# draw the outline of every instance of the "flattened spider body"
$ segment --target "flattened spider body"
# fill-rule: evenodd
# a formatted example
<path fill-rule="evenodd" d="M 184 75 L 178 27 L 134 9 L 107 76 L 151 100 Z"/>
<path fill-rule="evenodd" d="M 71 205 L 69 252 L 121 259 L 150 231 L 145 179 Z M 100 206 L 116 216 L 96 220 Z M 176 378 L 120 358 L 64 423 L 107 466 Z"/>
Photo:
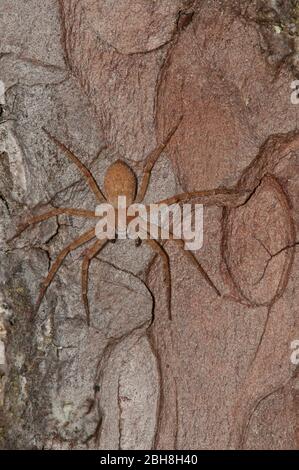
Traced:
<path fill-rule="evenodd" d="M 113 207 L 118 208 L 118 200 L 119 196 L 126 196 L 127 205 L 130 206 L 134 202 L 136 194 L 137 186 L 137 181 L 135 175 L 129 166 L 125 162 L 118 160 L 113 164 L 109 167 L 106 173 L 104 181 L 104 185 L 105 195 L 108 203 L 110 203 Z"/>
<path fill-rule="evenodd" d="M 118 196 L 126 196 L 128 206 L 134 202 L 141 203 L 145 196 L 149 184 L 152 168 L 179 126 L 181 120 L 168 135 L 165 141 L 152 152 L 147 157 L 139 188 L 136 177 L 132 170 L 125 162 L 118 160 L 109 167 L 106 173 L 104 181 L 104 194 L 100 189 L 90 170 L 80 161 L 78 157 L 54 136 L 45 129 L 43 129 L 48 136 L 79 169 L 97 200 L 98 204 L 107 202 L 117 208 Z M 90 313 L 88 299 L 88 273 L 91 260 L 101 251 L 108 242 L 112 243 L 117 240 L 104 240 L 96 239 L 95 227 L 83 234 L 63 249 L 53 263 L 46 278 L 42 283 L 35 310 L 36 314 L 46 292 L 59 268 L 68 254 L 82 245 L 93 240 L 93 244 L 83 252 L 82 273 L 81 281 L 82 285 L 82 297 L 88 325 L 90 324 Z M 48 212 L 32 217 L 19 227 L 18 231 L 14 238 L 19 235 L 30 226 L 49 219 L 49 218 L 63 214 L 99 220 L 95 212 L 83 209 L 71 208 L 54 208 Z M 209 198 L 215 204 L 219 203 L 219 195 L 225 194 L 226 200 L 232 198 L 233 204 L 236 199 L 236 190 L 212 190 L 210 191 L 197 191 L 190 193 L 183 193 L 168 199 L 156 203 L 171 204 L 179 202 L 184 202 Z M 149 238 L 145 240 L 157 255 L 161 257 L 163 262 L 164 276 L 167 290 L 169 319 L 171 319 L 171 278 L 169 257 L 164 247 L 155 239 Z M 220 294 L 212 281 L 191 252 L 185 252 L 195 264 L 208 283 L 219 296 Z M 182 243 L 182 240 L 175 240 Z M 136 247 L 141 243 L 137 242 Z"/>

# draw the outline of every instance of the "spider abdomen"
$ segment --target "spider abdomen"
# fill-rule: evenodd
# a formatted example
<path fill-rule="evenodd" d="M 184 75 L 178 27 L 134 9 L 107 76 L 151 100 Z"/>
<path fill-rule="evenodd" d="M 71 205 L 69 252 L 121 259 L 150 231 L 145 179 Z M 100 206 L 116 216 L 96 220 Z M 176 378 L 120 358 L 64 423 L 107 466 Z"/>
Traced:
<path fill-rule="evenodd" d="M 136 193 L 137 185 L 136 178 L 133 172 L 129 166 L 125 162 L 118 160 L 108 168 L 105 177 L 104 182 L 105 194 L 108 202 L 112 204 L 116 208 L 118 204 L 118 196 L 125 196 L 127 201 L 128 206 L 133 203 Z"/>

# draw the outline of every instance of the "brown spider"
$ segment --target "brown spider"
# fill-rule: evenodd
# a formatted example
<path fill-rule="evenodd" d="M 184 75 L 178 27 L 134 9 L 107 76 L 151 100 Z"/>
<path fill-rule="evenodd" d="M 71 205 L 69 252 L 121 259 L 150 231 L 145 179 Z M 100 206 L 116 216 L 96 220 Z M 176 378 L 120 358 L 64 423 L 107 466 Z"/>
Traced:
<path fill-rule="evenodd" d="M 181 121 L 171 131 L 164 142 L 148 155 L 139 188 L 137 188 L 137 179 L 131 168 L 123 161 L 119 160 L 112 164 L 107 170 L 104 181 L 104 194 L 100 189 L 93 175 L 74 153 L 44 128 L 42 129 L 78 168 L 84 177 L 91 190 L 99 203 L 108 202 L 116 208 L 119 196 L 125 196 L 129 205 L 134 202 L 141 203 L 144 199 L 149 183 L 152 170 L 157 160 L 178 128 Z M 183 193 L 156 203 L 172 205 L 170 204 L 197 201 L 223 205 L 237 204 L 235 199 L 239 200 L 240 193 L 233 189 L 216 189 L 205 191 L 198 191 Z M 82 245 L 96 238 L 95 227 L 83 233 L 80 237 L 73 241 L 61 251 L 52 265 L 46 277 L 42 283 L 39 295 L 36 304 L 35 313 L 37 313 L 43 298 L 55 275 L 69 253 Z M 88 274 L 91 261 L 103 248 L 110 240 L 103 240 L 97 239 L 91 247 L 87 248 L 83 254 L 82 271 L 82 296 L 88 324 L 90 324 L 90 313 L 88 299 Z M 87 218 L 99 219 L 95 212 L 83 209 L 71 208 L 56 208 L 40 215 L 34 216 L 20 226 L 18 232 L 13 238 L 20 235 L 26 228 L 55 216 L 63 214 Z M 171 278 L 169 257 L 163 245 L 156 239 L 146 239 L 146 241 L 157 255 L 162 257 L 165 275 L 165 280 L 167 288 L 169 318 L 171 319 Z M 192 252 L 185 252 L 197 267 L 208 283 L 220 297 L 219 292 Z M 185 240 L 176 240 L 183 244 Z"/>

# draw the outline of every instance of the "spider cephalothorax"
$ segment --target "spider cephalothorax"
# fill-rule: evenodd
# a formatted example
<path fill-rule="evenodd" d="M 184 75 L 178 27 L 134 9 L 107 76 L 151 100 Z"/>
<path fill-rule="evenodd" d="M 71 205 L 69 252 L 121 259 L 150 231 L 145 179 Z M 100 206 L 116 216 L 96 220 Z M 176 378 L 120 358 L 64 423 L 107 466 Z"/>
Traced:
<path fill-rule="evenodd" d="M 96 198 L 98 203 L 108 203 L 116 208 L 119 196 L 125 196 L 128 204 L 141 203 L 145 196 L 148 186 L 152 169 L 158 158 L 178 128 L 178 124 L 170 132 L 163 143 L 156 148 L 147 158 L 139 187 L 135 175 L 131 168 L 123 161 L 119 160 L 112 164 L 107 170 L 104 181 L 104 192 L 102 192 L 92 174 L 84 164 L 63 144 L 45 129 L 43 129 L 51 140 L 58 146 L 79 169 Z M 72 242 L 61 251 L 52 265 L 47 276 L 42 284 L 36 306 L 35 312 L 37 312 L 47 289 L 64 260 L 69 253 L 84 244 L 93 240 L 93 244 L 87 248 L 83 255 L 82 270 L 82 296 L 88 324 L 90 323 L 90 313 L 88 299 L 88 273 L 91 260 L 100 252 L 107 243 L 114 240 L 103 239 L 97 239 L 94 226 Z M 196 201 L 222 205 L 236 204 L 244 196 L 234 190 L 217 189 L 206 191 L 197 191 L 180 194 L 171 198 L 160 201 L 156 204 L 170 204 Z M 16 236 L 31 225 L 44 221 L 52 217 L 63 214 L 99 220 L 99 218 L 93 210 L 70 208 L 55 208 L 43 214 L 34 216 L 20 226 Z M 162 257 L 167 288 L 169 317 L 171 318 L 171 280 L 169 258 L 165 249 L 158 239 L 148 239 L 144 240 L 149 244 L 156 254 Z M 219 291 L 196 259 L 192 252 L 185 252 L 196 265 L 212 288 L 220 295 Z M 183 239 L 175 241 L 183 243 Z"/>

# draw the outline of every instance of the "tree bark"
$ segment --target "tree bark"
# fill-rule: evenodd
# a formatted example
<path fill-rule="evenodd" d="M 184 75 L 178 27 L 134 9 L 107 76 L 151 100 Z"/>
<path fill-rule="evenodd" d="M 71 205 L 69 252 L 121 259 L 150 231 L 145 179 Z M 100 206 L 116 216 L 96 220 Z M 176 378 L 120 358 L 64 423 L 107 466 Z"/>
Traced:
<path fill-rule="evenodd" d="M 294 449 L 299 447 L 299 375 L 291 344 L 299 338 L 298 307 L 298 208 L 299 102 L 295 88 L 298 75 L 299 11 L 295 1 L 275 2 L 271 1 L 137 0 L 1 0 L 0 5 L 0 350 L 0 448 L 7 449 Z M 81 262 L 85 247 L 76 249 L 66 259 L 47 292 L 36 317 L 32 316 L 41 281 L 62 249 L 93 225 L 93 221 L 62 214 L 31 228 L 10 242 L 19 222 L 58 206 L 94 210 L 97 203 L 80 173 L 44 131 L 43 127 L 72 150 L 93 174 L 102 189 L 106 169 L 118 159 L 124 160 L 134 171 L 140 183 L 147 155 L 160 144 L 179 121 L 180 125 L 153 169 L 146 202 L 155 202 L 182 192 L 217 189 L 232 190 L 248 196 L 231 207 L 224 196 L 204 204 L 204 246 L 195 253 L 201 272 L 189 256 L 173 239 L 163 244 L 170 258 L 172 283 L 171 320 L 168 315 L 167 296 L 162 262 L 144 242 L 139 248 L 130 239 L 109 245 L 91 262 L 89 292 L 91 322 L 88 326 L 81 298 Z"/>

